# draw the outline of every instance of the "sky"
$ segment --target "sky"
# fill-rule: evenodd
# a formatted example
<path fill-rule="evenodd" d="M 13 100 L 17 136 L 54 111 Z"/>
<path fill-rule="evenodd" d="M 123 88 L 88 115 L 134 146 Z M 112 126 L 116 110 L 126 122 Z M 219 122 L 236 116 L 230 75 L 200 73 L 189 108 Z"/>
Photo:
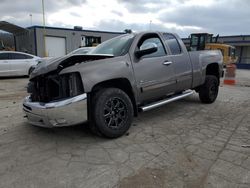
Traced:
<path fill-rule="evenodd" d="M 194 32 L 205 32 L 222 35 L 233 35 L 250 34 L 250 0 L 44 0 L 45 10 L 46 26 L 73 28 L 75 26 L 81 26 L 86 29 L 112 31 L 116 31 L 120 32 L 129 29 L 136 32 L 148 30 L 174 32 L 178 34 L 182 37 L 187 37 Z M 0 20 L 9 22 L 24 27 L 28 27 L 32 25 L 43 25 L 42 8 L 42 0 L 0 0 Z"/>

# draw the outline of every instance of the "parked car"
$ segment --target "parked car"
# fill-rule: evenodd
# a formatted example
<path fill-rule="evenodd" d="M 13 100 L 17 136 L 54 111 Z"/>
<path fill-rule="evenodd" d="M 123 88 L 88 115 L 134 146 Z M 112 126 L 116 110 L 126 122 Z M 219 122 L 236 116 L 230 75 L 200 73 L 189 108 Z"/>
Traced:
<path fill-rule="evenodd" d="M 131 125 L 133 117 L 138 115 L 138 112 L 150 110 L 168 103 L 188 96 L 194 93 L 194 91 L 198 92 L 201 102 L 206 103 L 213 103 L 216 99 L 218 94 L 220 79 L 223 75 L 223 57 L 220 51 L 216 50 L 188 52 L 184 44 L 178 35 L 170 33 L 150 32 L 143 32 L 136 34 L 127 34 L 116 37 L 101 44 L 88 54 L 82 55 L 74 55 L 46 64 L 41 64 L 32 72 L 28 86 L 28 92 L 30 96 L 26 97 L 23 104 L 23 109 L 27 116 L 29 122 L 34 125 L 45 127 L 53 127 L 68 126 L 78 124 L 88 120 L 93 130 L 98 133 L 107 137 L 114 138 L 125 134 Z"/>
<path fill-rule="evenodd" d="M 83 47 L 79 48 L 69 53 L 68 55 L 79 54 L 86 54 L 95 48 L 96 47 Z"/>
<path fill-rule="evenodd" d="M 30 54 L 20 52 L 10 51 L 0 51 L 0 76 L 19 76 L 30 75 L 34 68 L 33 66 L 37 64 L 40 59 L 41 58 Z"/>

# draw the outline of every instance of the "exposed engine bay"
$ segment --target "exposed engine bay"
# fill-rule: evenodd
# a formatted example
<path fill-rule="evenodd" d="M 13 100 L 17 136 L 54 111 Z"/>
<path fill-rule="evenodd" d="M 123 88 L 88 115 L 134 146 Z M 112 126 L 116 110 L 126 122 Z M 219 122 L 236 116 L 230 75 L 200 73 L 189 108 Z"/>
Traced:
<path fill-rule="evenodd" d="M 76 73 L 70 73 L 61 75 L 55 74 L 46 75 L 46 76 L 43 75 L 36 77 L 29 82 L 28 87 L 28 91 L 31 95 L 31 100 L 34 102 L 48 102 L 55 101 L 61 99 L 72 97 L 76 96 L 84 92 L 82 81 L 79 73 L 75 72 Z"/>
<path fill-rule="evenodd" d="M 76 96 L 84 92 L 84 88 L 82 83 L 81 76 L 79 72 L 74 72 L 62 74 L 59 74 L 62 70 L 66 68 L 80 63 L 84 63 L 100 59 L 110 58 L 114 57 L 111 55 L 74 55 L 63 59 L 57 60 L 58 62 L 53 61 L 53 65 L 56 64 L 56 67 L 51 67 L 52 71 L 46 72 L 48 73 L 42 72 L 45 74 L 39 74 L 32 77 L 29 82 L 27 90 L 31 97 L 32 102 L 49 102 L 68 98 Z M 38 69 L 44 67 L 39 65 Z"/>

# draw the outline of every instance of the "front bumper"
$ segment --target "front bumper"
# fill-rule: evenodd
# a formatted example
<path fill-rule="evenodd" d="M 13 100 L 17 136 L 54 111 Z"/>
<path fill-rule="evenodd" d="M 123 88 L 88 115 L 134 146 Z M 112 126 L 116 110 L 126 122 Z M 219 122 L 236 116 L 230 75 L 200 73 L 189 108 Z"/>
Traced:
<path fill-rule="evenodd" d="M 87 96 L 85 93 L 71 98 L 58 101 L 54 102 L 45 103 L 37 102 L 32 102 L 29 96 L 24 99 L 23 105 L 23 109 L 27 117 L 28 121 L 30 124 L 42 127 L 50 127 L 48 128 L 54 127 L 69 126 L 79 124 L 84 122 L 87 121 Z"/>

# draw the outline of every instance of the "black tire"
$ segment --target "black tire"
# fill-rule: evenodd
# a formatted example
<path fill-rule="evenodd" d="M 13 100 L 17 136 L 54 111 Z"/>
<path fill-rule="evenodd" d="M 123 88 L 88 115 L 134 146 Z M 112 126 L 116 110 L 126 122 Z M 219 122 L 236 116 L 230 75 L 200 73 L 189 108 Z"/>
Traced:
<path fill-rule="evenodd" d="M 128 95 L 123 91 L 117 88 L 106 88 L 101 90 L 95 95 L 93 99 L 94 107 L 92 112 L 92 116 L 94 125 L 92 125 L 95 131 L 95 132 L 99 132 L 106 137 L 111 138 L 116 138 L 121 136 L 126 133 L 131 126 L 134 112 L 132 103 Z"/>
<path fill-rule="evenodd" d="M 213 103 L 216 99 L 218 95 L 219 87 L 219 82 L 216 76 L 211 75 L 207 75 L 205 79 L 205 83 L 199 88 L 199 97 L 202 103 L 206 103 L 208 104 Z"/>

